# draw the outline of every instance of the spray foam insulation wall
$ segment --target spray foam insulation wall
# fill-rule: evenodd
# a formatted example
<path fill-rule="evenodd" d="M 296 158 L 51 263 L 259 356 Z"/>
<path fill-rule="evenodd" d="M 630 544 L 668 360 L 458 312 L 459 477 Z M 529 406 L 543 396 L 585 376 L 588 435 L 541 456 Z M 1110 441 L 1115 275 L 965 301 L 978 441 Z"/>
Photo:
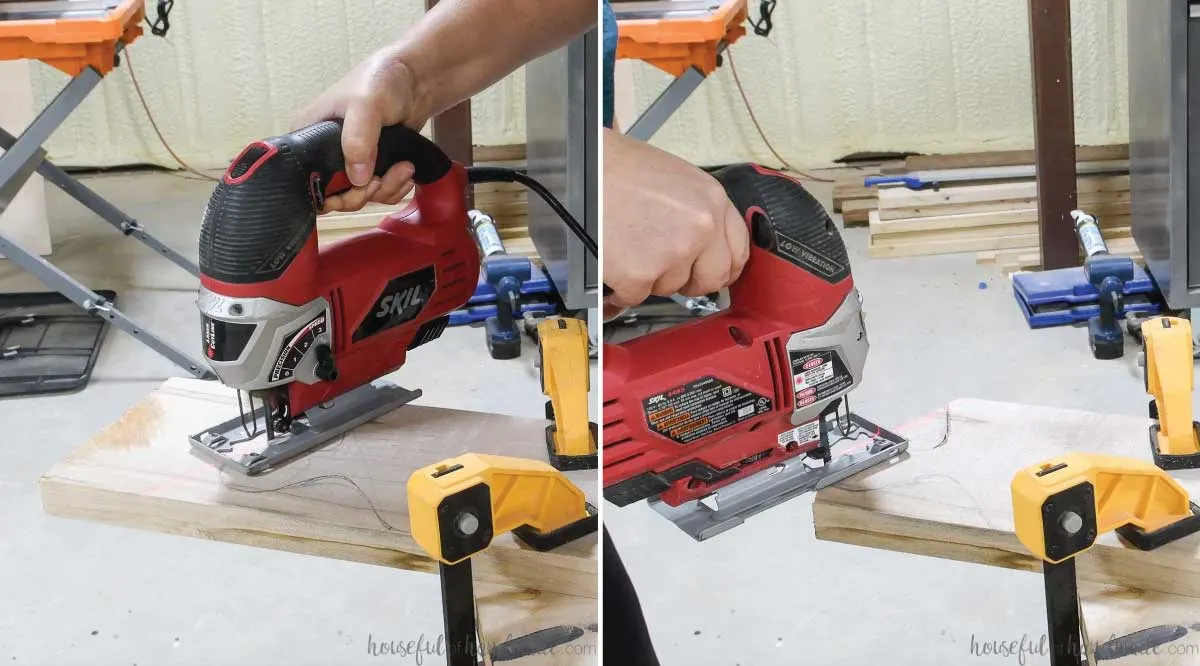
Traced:
<path fill-rule="evenodd" d="M 198 166 L 222 166 L 250 141 L 290 129 L 294 114 L 370 52 L 393 40 L 424 13 L 424 0 L 297 0 L 262 2 L 231 0 L 175 2 L 169 35 L 164 39 L 147 33 L 128 49 L 141 87 L 160 129 L 178 153 Z M 135 94 L 128 67 L 122 66 L 110 75 L 48 144 L 52 158 L 64 165 L 104 166 L 137 163 L 174 164 L 160 145 Z M 524 78 L 517 73 L 476 97 L 473 104 L 475 143 L 485 145 L 500 145 L 524 142 Z M 46 104 L 61 87 L 66 78 L 38 62 L 32 73 L 37 105 Z"/>
<path fill-rule="evenodd" d="M 732 48 L 733 59 L 759 120 L 772 143 L 796 166 L 821 165 L 850 152 L 868 150 L 955 152 L 1028 147 L 1032 142 L 1027 1 L 964 2 L 960 0 L 792 0 L 778 3 L 774 32 L 766 39 L 750 34 Z M 176 3 L 167 40 L 147 35 L 130 49 L 147 100 L 164 134 L 185 158 L 203 166 L 222 165 L 251 139 L 287 130 L 294 112 L 365 55 L 400 34 L 424 11 L 421 0 L 290 0 L 284 3 L 211 0 Z M 1074 0 L 1072 4 L 1077 136 L 1082 143 L 1121 142 L 1127 137 L 1125 0 Z M 67 165 L 170 164 L 169 156 L 158 144 L 134 94 L 128 71 L 122 67 L 103 84 L 49 144 L 53 158 Z M 703 85 L 653 142 L 702 164 L 751 159 L 774 162 L 754 132 L 727 66 Z M 473 110 L 477 145 L 521 143 L 524 138 L 524 78 L 518 73 L 475 98 Z M 645 108 L 667 82 L 666 76 L 638 63 L 634 73 L 637 108 Z M 38 104 L 46 103 L 63 83 L 62 76 L 38 64 L 32 76 Z"/>

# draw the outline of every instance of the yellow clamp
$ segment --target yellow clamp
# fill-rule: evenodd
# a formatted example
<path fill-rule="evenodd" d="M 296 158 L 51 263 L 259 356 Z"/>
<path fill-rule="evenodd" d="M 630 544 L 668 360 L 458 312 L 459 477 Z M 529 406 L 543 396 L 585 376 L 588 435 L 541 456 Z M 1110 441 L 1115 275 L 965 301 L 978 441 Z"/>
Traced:
<path fill-rule="evenodd" d="M 1158 466 L 1144 460 L 1099 454 L 1071 453 L 1018 471 L 1011 484 L 1015 531 L 1019 540 L 1033 555 L 1046 562 L 1059 563 L 1089 549 L 1098 535 L 1114 530 L 1134 547 L 1150 550 L 1200 530 L 1200 518 L 1185 489 Z"/>
<path fill-rule="evenodd" d="M 598 530 L 598 517 L 594 508 L 589 505 L 583 492 L 560 472 L 545 462 L 520 458 L 479 454 L 465 454 L 415 471 L 409 478 L 407 489 L 411 533 L 415 541 L 434 559 L 452 565 L 486 549 L 497 536 L 511 531 L 521 540 L 538 550 L 548 550 Z"/>
<path fill-rule="evenodd" d="M 1150 441 L 1156 464 L 1165 469 L 1193 468 L 1200 466 L 1200 426 L 1194 422 L 1192 404 L 1194 366 L 1192 329 L 1189 320 L 1175 317 L 1156 317 L 1142 323 L 1141 328 L 1145 350 L 1145 388 L 1153 397 L 1150 416 L 1158 421 L 1150 429 Z"/>
<path fill-rule="evenodd" d="M 588 394 L 590 387 L 590 366 L 588 334 L 585 321 L 574 318 L 555 318 L 542 321 L 537 327 L 541 356 L 541 383 L 543 393 L 550 399 L 547 405 L 547 418 L 553 422 L 546 430 L 547 449 L 551 464 L 561 470 L 595 469 L 597 465 L 597 428 L 589 421 Z"/>

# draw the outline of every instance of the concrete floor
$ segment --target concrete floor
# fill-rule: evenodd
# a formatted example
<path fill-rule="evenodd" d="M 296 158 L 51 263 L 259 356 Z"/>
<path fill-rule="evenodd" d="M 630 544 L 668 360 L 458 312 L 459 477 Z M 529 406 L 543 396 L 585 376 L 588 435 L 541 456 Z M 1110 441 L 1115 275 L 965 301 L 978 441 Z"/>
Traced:
<path fill-rule="evenodd" d="M 56 518 L 43 513 L 37 487 L 38 476 L 170 376 L 185 376 L 177 368 L 130 337 L 114 330 L 107 338 L 91 384 L 79 394 L 0 401 L 0 420 L 8 434 L 0 444 L 0 664 L 119 666 L 236 664 L 320 666 L 395 663 L 430 664 L 431 658 L 369 656 L 368 641 L 435 639 L 442 633 L 438 577 Z M 136 242 L 123 237 L 72 200 L 53 189 L 48 200 L 56 244 L 52 260 L 91 287 L 117 290 L 119 307 L 145 327 L 200 356 L 194 278 Z M 519 360 L 493 361 L 487 354 L 481 329 L 452 328 L 435 344 L 414 352 L 395 380 L 424 390 L 423 404 L 543 418 L 544 406 L 531 346 Z M 121 174 L 86 178 L 88 185 L 138 219 L 158 238 L 195 259 L 200 218 L 212 184 L 169 174 Z M 7 262 L 0 261 L 0 292 L 42 291 L 45 287 Z"/>
<path fill-rule="evenodd" d="M 0 447 L 0 664 L 118 666 L 228 663 L 298 665 L 405 663 L 401 658 L 367 656 L 368 641 L 440 634 L 436 577 L 48 517 L 41 510 L 36 484 L 38 476 L 177 369 L 124 334 L 109 337 L 91 386 L 79 394 L 0 402 L 0 419 L 9 434 Z M 1039 576 L 815 541 L 812 534 L 810 498 L 799 499 L 768 512 L 719 539 L 697 545 L 642 504 L 622 509 L 605 506 L 606 521 L 640 590 L 664 664 L 761 665 L 887 663 L 892 665 L 1036 663 L 971 655 L 970 640 L 1012 640 L 1044 633 L 1041 580 Z M 865 381 L 853 394 L 854 409 L 886 425 L 897 425 L 966 396 L 1143 415 L 1146 401 L 1132 351 L 1122 361 L 1094 361 L 1081 330 L 1028 331 L 1012 301 L 1008 280 L 975 264 L 971 255 L 876 261 L 866 258 L 866 231 L 846 232 L 866 309 L 871 348 Z M 53 191 L 50 202 L 56 240 L 54 259 L 92 287 L 117 289 L 124 309 L 144 325 L 181 345 L 197 346 L 193 279 L 134 242 L 121 237 L 69 199 Z M 512 363 L 489 360 L 478 330 L 455 329 L 411 359 L 398 380 L 425 389 L 423 403 L 538 417 L 544 408 L 530 354 Z M 200 181 L 162 174 L 91 177 L 87 183 L 134 215 L 170 245 L 194 256 L 199 219 L 210 185 Z M 0 291 L 40 290 L 39 284 L 0 261 Z M 815 185 L 827 202 L 831 188 Z"/>
<path fill-rule="evenodd" d="M 975 656 L 970 642 L 1019 640 L 1026 634 L 1036 643 L 1046 630 L 1041 576 L 814 540 L 810 495 L 760 514 L 732 532 L 701 544 L 693 541 L 642 503 L 621 509 L 606 505 L 604 520 L 640 593 L 663 665 L 764 666 L 805 664 L 972 665 L 1037 665 L 1037 656 Z M 936 410 L 957 397 L 971 397 L 1145 416 L 1147 398 L 1131 341 L 1124 360 L 1099 361 L 1092 359 L 1083 329 L 1029 330 L 1015 305 L 1009 280 L 993 269 L 975 265 L 973 254 L 885 260 L 867 258 L 867 229 L 846 230 L 856 283 L 863 294 L 870 348 L 864 381 L 851 395 L 853 410 L 892 428 Z M 832 187 L 818 182 L 809 187 L 829 206 Z"/>

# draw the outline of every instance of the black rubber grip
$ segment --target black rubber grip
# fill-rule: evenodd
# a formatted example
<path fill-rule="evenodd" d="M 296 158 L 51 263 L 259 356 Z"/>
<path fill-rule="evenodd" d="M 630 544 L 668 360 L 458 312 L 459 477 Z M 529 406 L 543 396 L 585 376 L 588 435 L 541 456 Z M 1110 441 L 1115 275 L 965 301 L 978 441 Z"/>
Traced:
<path fill-rule="evenodd" d="M 273 280 L 281 276 L 315 230 L 315 221 L 330 183 L 345 170 L 339 121 L 325 121 L 283 136 L 274 137 L 252 144 L 237 158 L 213 192 L 203 218 L 200 237 L 199 257 L 201 274 L 226 283 L 246 284 Z M 374 172 L 379 176 L 398 163 L 411 162 L 415 169 L 413 179 L 419 186 L 436 182 L 451 170 L 451 161 L 438 146 L 409 127 L 393 126 L 382 129 Z"/>
<path fill-rule="evenodd" d="M 743 217 L 749 216 L 751 239 L 753 244 L 830 283 L 836 283 L 850 276 L 850 264 L 845 244 L 835 224 L 823 206 L 797 181 L 781 173 L 749 164 L 738 164 L 721 168 L 712 174 L 722 185 L 735 207 Z"/>

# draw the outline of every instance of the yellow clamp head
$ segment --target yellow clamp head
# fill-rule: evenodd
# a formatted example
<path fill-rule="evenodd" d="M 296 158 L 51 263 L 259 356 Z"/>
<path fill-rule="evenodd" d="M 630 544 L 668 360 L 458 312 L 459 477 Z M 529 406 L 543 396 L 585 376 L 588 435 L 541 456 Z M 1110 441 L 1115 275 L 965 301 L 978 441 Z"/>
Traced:
<path fill-rule="evenodd" d="M 1185 489 L 1159 467 L 1145 460 L 1100 454 L 1071 453 L 1018 471 L 1011 482 L 1015 531 L 1022 544 L 1033 554 L 1044 561 L 1058 563 L 1089 549 L 1098 535 L 1115 530 L 1132 547 L 1149 550 L 1191 534 L 1200 529 L 1200 521 Z"/>

